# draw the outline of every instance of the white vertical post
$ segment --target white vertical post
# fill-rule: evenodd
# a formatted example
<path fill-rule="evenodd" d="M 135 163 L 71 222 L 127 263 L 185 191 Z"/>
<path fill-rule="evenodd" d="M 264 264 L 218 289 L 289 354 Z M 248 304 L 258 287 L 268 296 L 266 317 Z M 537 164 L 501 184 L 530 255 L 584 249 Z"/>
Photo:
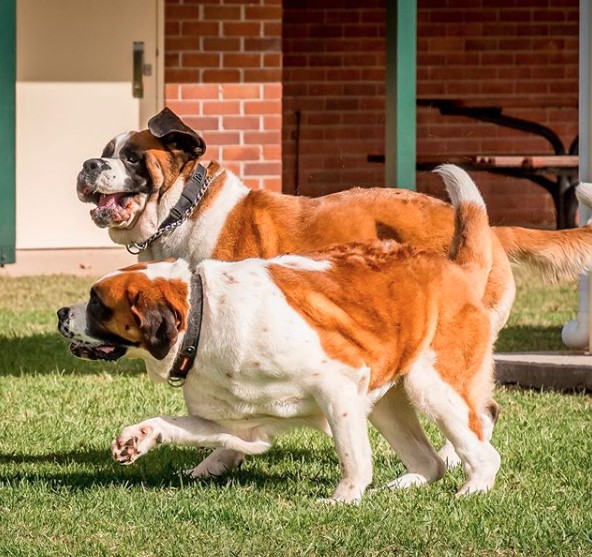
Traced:
<path fill-rule="evenodd" d="M 592 98 L 591 94 L 592 82 L 592 54 L 592 0 L 580 0 L 579 77 L 579 180 L 583 182 L 592 182 L 592 159 L 591 155 L 592 121 Z M 579 308 L 577 320 L 568 322 L 564 327 L 562 333 L 563 342 L 570 348 L 585 349 L 592 346 L 590 320 L 591 313 L 590 309 L 591 291 L 590 274 L 585 274 L 579 279 Z M 579 221 L 581 225 L 586 224 L 592 215 L 590 209 L 580 204 L 579 211 Z"/>

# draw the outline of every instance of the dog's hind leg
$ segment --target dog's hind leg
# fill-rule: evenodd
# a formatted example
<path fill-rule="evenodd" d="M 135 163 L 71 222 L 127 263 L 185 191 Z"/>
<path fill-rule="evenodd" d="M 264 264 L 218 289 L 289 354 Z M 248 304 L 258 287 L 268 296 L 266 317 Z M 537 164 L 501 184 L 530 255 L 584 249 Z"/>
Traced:
<path fill-rule="evenodd" d="M 424 361 L 421 366 L 414 366 L 404 379 L 405 388 L 412 402 L 436 423 L 446 437 L 450 440 L 463 463 L 469 478 L 461 489 L 459 495 L 490 490 L 494 484 L 496 475 L 500 465 L 500 458 L 498 453 L 490 443 L 483 431 L 479 414 L 471 400 L 465 400 L 451 385 L 444 381 L 434 366 Z M 483 376 L 488 375 L 482 371 Z"/>
<path fill-rule="evenodd" d="M 345 381 L 335 390 L 334 384 L 316 387 L 313 393 L 319 405 L 329 424 L 338 455 L 342 477 L 329 502 L 356 503 L 360 501 L 367 487 L 372 482 L 372 456 L 368 433 L 366 393 L 367 379 L 363 388 L 353 382 Z"/>
<path fill-rule="evenodd" d="M 375 405 L 370 415 L 370 420 L 395 451 L 407 469 L 407 473 L 387 484 L 390 489 L 398 489 L 422 485 L 440 479 L 445 472 L 445 465 L 437 455 L 423 432 L 415 411 L 402 385 L 398 384 L 389 390 Z"/>
<path fill-rule="evenodd" d="M 491 440 L 494 426 L 497 421 L 499 413 L 499 405 L 495 400 L 491 399 L 486 408 L 480 415 L 484 437 L 489 441 Z M 443 447 L 437 453 L 440 458 L 444 461 L 448 469 L 453 469 L 460 465 L 463 462 L 456 452 L 452 443 L 447 439 Z"/>
<path fill-rule="evenodd" d="M 451 470 L 457 467 L 463 462 L 456 452 L 452 443 L 446 438 L 445 444 L 438 450 L 437 454 L 441 460 L 445 463 L 447 469 Z"/>

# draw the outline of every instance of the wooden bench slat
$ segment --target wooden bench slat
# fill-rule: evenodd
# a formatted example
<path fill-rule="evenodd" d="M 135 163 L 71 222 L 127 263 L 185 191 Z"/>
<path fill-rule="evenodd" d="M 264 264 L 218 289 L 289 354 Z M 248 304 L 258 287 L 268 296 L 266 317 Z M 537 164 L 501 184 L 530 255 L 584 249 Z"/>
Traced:
<path fill-rule="evenodd" d="M 549 94 L 531 95 L 521 98 L 517 98 L 511 95 L 505 96 L 501 95 L 497 96 L 493 99 L 489 96 L 461 99 L 455 97 L 449 98 L 441 98 L 423 97 L 417 98 L 416 106 L 423 107 L 431 107 L 438 108 L 438 106 L 447 103 L 452 106 L 473 108 L 474 107 L 481 107 L 498 106 L 503 107 L 504 111 L 513 109 L 532 108 L 563 108 L 578 109 L 578 97 L 577 93 L 569 95 L 563 94 Z"/>
<path fill-rule="evenodd" d="M 526 157 L 522 156 L 489 155 L 478 155 L 473 159 L 476 164 L 487 166 L 494 166 L 515 167 L 519 168 L 524 166 L 524 162 Z"/>
<path fill-rule="evenodd" d="M 416 162 L 425 166 L 431 164 L 435 167 L 439 164 L 449 163 L 450 164 L 464 165 L 496 168 L 502 167 L 509 168 L 530 168 L 534 169 L 553 168 L 559 168 L 574 169 L 578 168 L 579 158 L 577 155 L 444 155 L 438 156 L 418 156 Z"/>
<path fill-rule="evenodd" d="M 494 155 L 479 155 L 474 158 L 474 162 L 479 165 L 495 167 L 512 167 L 543 168 L 547 167 L 562 168 L 577 168 L 579 163 L 579 157 L 570 155 L 536 155 L 516 156 Z"/>
<path fill-rule="evenodd" d="M 546 166 L 553 167 L 578 168 L 579 163 L 579 157 L 576 155 L 567 155 L 545 156 L 536 155 L 538 156 L 533 156 L 527 157 L 527 161 L 526 165 L 533 168 L 546 167 Z"/>

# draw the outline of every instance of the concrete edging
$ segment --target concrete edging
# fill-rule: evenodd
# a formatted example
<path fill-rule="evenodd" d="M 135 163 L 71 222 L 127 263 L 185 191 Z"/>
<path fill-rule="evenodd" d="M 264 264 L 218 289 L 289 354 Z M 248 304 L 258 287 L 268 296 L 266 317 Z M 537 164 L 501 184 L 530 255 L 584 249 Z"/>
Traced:
<path fill-rule="evenodd" d="M 551 353 L 505 353 L 495 354 L 496 382 L 502 384 L 517 384 L 521 386 L 539 388 L 548 388 L 558 390 L 580 390 L 592 391 L 592 355 L 588 354 L 571 352 L 567 353 L 555 352 Z"/>

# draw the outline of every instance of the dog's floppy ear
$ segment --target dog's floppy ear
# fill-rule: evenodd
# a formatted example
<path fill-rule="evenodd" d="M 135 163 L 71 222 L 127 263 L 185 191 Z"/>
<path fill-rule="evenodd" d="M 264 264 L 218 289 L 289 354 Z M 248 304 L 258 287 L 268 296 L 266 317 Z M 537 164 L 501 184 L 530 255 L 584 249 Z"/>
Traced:
<path fill-rule="evenodd" d="M 189 127 L 172 111 L 166 106 L 163 110 L 151 118 L 148 123 L 148 128 L 151 134 L 156 137 L 169 146 L 177 148 L 190 153 L 197 157 L 201 157 L 206 152 L 206 142 L 202 135 Z"/>
<path fill-rule="evenodd" d="M 146 348 L 154 358 L 160 360 L 164 359 L 172 347 L 177 341 L 178 335 L 179 317 L 173 307 L 164 301 L 154 302 L 140 292 L 131 295 L 130 304 L 131 311 L 144 337 L 144 343 Z"/>

